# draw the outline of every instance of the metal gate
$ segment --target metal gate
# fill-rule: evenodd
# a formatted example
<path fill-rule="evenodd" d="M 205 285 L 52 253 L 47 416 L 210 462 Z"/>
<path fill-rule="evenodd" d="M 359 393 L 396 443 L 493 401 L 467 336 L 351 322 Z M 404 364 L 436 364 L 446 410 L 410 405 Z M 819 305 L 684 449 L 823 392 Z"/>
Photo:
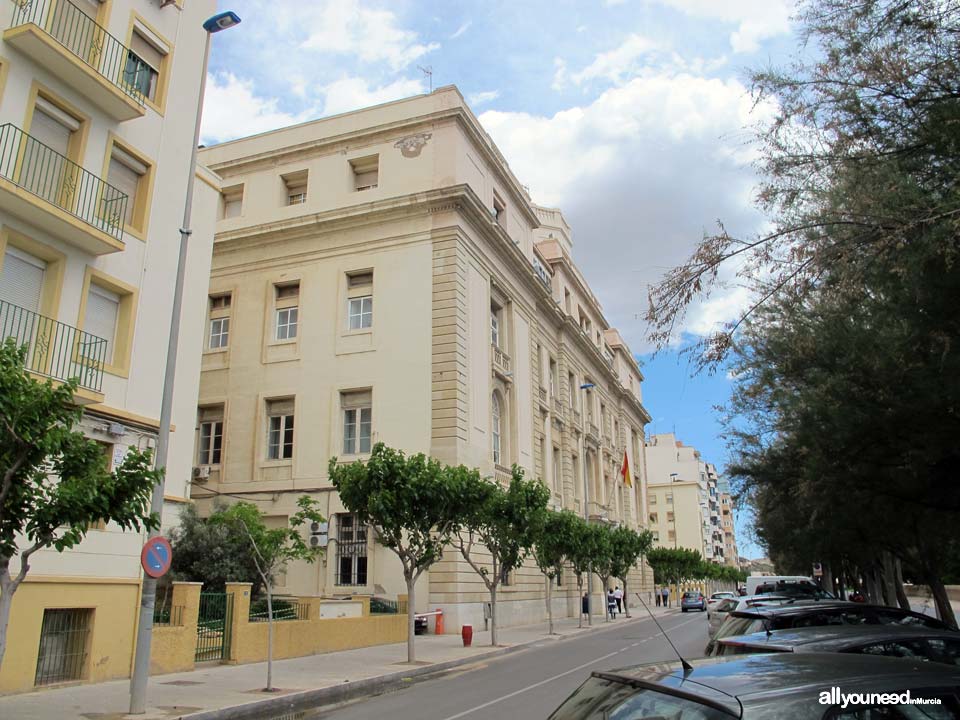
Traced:
<path fill-rule="evenodd" d="M 230 644 L 230 630 L 233 607 L 233 595 L 224 593 L 201 593 L 199 606 L 197 630 L 197 640 L 195 656 L 195 661 L 217 661 L 229 656 Z"/>

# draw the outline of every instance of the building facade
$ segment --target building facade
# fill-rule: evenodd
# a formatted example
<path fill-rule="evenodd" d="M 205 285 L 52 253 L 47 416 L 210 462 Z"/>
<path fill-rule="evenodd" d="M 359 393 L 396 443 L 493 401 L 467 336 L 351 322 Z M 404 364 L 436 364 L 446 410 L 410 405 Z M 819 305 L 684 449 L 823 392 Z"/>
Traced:
<path fill-rule="evenodd" d="M 481 473 L 506 483 L 513 463 L 549 485 L 552 506 L 587 514 L 596 521 L 644 525 L 642 430 L 649 418 L 641 402 L 642 375 L 622 337 L 608 326 L 596 299 L 573 262 L 571 232 L 559 210 L 535 206 L 456 88 L 444 87 L 432 93 L 205 148 L 200 160 L 222 177 L 223 186 L 206 313 L 208 326 L 198 414 L 195 498 L 202 513 L 220 499 L 254 501 L 273 523 L 283 524 L 305 492 L 321 499 L 331 541 L 323 560 L 313 565 L 292 564 L 280 582 L 289 594 L 367 594 L 392 597 L 406 592 L 398 563 L 341 504 L 327 477 L 327 462 L 334 455 L 341 463 L 365 458 L 376 442 L 480 469 Z M 451 551 L 421 579 L 417 592 L 418 611 L 441 606 L 452 630 L 464 622 L 482 625 L 487 594 L 480 578 Z M 502 592 L 499 619 L 508 624 L 543 618 L 544 581 L 531 563 L 512 574 Z M 561 578 L 556 610 L 578 612 L 572 576 Z M 626 454 L 634 483 L 625 487 L 619 474 Z"/>
<path fill-rule="evenodd" d="M 28 346 L 28 368 L 38 377 L 59 381 L 79 377 L 76 401 L 84 407 L 82 431 L 102 445 L 106 464 L 116 466 L 130 447 L 152 448 L 157 436 L 172 295 L 178 255 L 178 230 L 186 192 L 205 38 L 201 22 L 216 10 L 213 0 L 167 3 L 144 0 L 45 0 L 0 5 L 0 332 Z M 14 597 L 5 661 L 0 672 L 0 691 L 15 691 L 62 682 L 96 681 L 129 676 L 139 601 L 142 535 L 101 523 L 74 549 L 61 554 L 49 549 L 33 555 L 28 577 Z M 167 476 L 165 517 L 170 521 L 187 497 L 192 458 L 203 317 L 184 312 L 170 454 Z M 186 302 L 193 306 L 204 301 L 211 253 L 212 217 L 219 186 L 209 171 L 197 171 L 195 240 L 190 251 Z"/>

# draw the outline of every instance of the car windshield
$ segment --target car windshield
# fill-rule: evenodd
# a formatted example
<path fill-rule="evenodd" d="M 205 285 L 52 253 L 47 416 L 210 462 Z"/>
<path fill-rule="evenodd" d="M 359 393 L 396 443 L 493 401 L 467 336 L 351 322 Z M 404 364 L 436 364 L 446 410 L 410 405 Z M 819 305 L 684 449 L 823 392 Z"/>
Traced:
<path fill-rule="evenodd" d="M 641 688 L 607 679 L 591 677 L 550 716 L 548 720 L 662 720 L 667 717 L 673 720 L 725 720 L 730 717 L 723 712 L 689 699 L 677 697 L 646 688 Z"/>
<path fill-rule="evenodd" d="M 698 599 L 699 597 L 699 593 L 695 592 L 685 592 L 683 597 L 685 598 L 683 599 Z"/>
<path fill-rule="evenodd" d="M 893 608 L 845 608 L 826 609 L 800 614 L 772 614 L 767 623 L 773 629 L 781 629 L 837 625 L 916 625 L 934 628 L 943 627 L 937 619 L 910 614 Z"/>

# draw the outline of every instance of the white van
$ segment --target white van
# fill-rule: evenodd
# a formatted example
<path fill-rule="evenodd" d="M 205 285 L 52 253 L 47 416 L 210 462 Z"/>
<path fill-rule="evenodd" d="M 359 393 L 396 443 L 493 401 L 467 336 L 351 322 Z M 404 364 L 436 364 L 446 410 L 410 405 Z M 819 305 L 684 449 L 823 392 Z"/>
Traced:
<path fill-rule="evenodd" d="M 746 595 L 756 595 L 758 586 L 767 584 L 774 585 L 781 582 L 794 584 L 807 583 L 816 586 L 816 584 L 811 577 L 799 576 L 758 575 L 757 575 L 750 575 L 746 581 Z"/>

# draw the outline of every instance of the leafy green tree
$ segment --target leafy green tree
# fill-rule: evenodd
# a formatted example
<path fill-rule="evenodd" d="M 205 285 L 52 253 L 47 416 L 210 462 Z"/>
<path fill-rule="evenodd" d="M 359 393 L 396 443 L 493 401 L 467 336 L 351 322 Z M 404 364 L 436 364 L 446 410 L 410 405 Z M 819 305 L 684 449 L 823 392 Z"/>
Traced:
<path fill-rule="evenodd" d="M 317 509 L 318 502 L 308 496 L 301 496 L 297 502 L 299 510 L 290 517 L 288 527 L 268 529 L 263 522 L 263 515 L 256 505 L 242 501 L 214 512 L 209 519 L 211 523 L 231 527 L 245 535 L 249 544 L 249 555 L 255 566 L 266 591 L 268 619 L 268 653 L 266 691 L 273 692 L 272 677 L 273 643 L 273 582 L 276 574 L 283 571 L 291 560 L 300 560 L 312 563 L 323 550 L 318 547 L 310 547 L 304 538 L 301 527 L 312 522 L 322 522 L 323 518 Z"/>
<path fill-rule="evenodd" d="M 482 504 L 487 492 L 477 471 L 461 466 L 455 467 L 445 466 L 421 453 L 407 457 L 401 452 L 377 442 L 368 461 L 339 465 L 334 457 L 329 463 L 329 475 L 345 507 L 360 516 L 374 531 L 378 541 L 397 555 L 401 562 L 408 595 L 408 662 L 415 662 L 415 585 L 420 576 L 441 558 L 455 528 L 473 506 Z"/>
<path fill-rule="evenodd" d="M 588 526 L 588 531 L 592 536 L 590 543 L 593 555 L 591 564 L 592 572 L 600 578 L 603 595 L 603 603 L 607 602 L 606 594 L 608 589 L 610 579 L 614 573 L 613 531 L 609 525 L 592 524 Z M 610 622 L 610 613 L 605 611 L 605 622 Z"/>
<path fill-rule="evenodd" d="M 643 555 L 648 552 L 652 545 L 652 534 L 648 529 L 637 532 L 621 524 L 611 532 L 611 572 L 612 576 L 620 579 L 623 584 L 624 608 L 626 617 L 631 617 L 629 610 L 628 589 L 628 575 Z"/>
<path fill-rule="evenodd" d="M 472 507 L 455 532 L 451 541 L 465 560 L 482 579 L 490 594 L 491 606 L 491 644 L 497 647 L 497 590 L 509 573 L 520 567 L 539 536 L 548 511 L 549 491 L 541 481 L 524 479 L 522 470 L 514 464 L 510 485 L 505 489 L 496 484 L 483 480 L 477 480 L 485 490 L 483 501 Z M 490 556 L 490 568 L 474 554 L 478 543 Z"/>
<path fill-rule="evenodd" d="M 100 521 L 117 523 L 123 530 L 143 531 L 158 527 L 158 518 L 149 511 L 152 488 L 163 476 L 152 468 L 151 454 L 132 448 L 114 472 L 108 471 L 100 445 L 72 428 L 81 420 L 83 410 L 72 402 L 78 383 L 72 380 L 60 385 L 35 380 L 25 368 L 27 347 L 18 348 L 12 338 L 0 345 L 0 662 L 2 666 L 13 596 L 29 572 L 31 555 L 46 547 L 62 552 L 79 544 L 92 524 Z M 18 557 L 19 569 L 11 576 L 11 563 Z"/>
<path fill-rule="evenodd" d="M 562 571 L 564 563 L 572 552 L 578 525 L 582 520 L 575 514 L 567 509 L 556 512 L 548 512 L 533 548 L 533 555 L 545 579 L 546 590 L 545 594 L 549 634 L 554 634 L 552 606 L 552 591 L 553 581 Z"/>
<path fill-rule="evenodd" d="M 589 574 L 596 551 L 594 545 L 596 537 L 587 521 L 576 515 L 576 522 L 570 520 L 569 546 L 567 552 L 567 559 L 571 566 L 577 579 L 578 595 L 578 601 L 582 603 L 584 576 Z M 582 627 L 583 614 L 582 611 L 579 615 L 578 627 Z M 588 618 L 592 617 L 592 607 L 590 607 L 590 614 Z M 591 605 L 594 598 L 589 598 Z"/>
<path fill-rule="evenodd" d="M 177 580 L 202 582 L 207 590 L 223 592 L 226 582 L 248 582 L 252 584 L 251 597 L 259 597 L 263 587 L 262 579 L 250 554 L 249 541 L 245 533 L 236 526 L 212 522 L 200 516 L 193 504 L 184 507 L 180 514 L 179 526 L 173 529 L 170 534 L 173 555 L 170 575 Z M 213 508 L 215 513 L 221 511 L 225 506 L 219 504 Z"/>

